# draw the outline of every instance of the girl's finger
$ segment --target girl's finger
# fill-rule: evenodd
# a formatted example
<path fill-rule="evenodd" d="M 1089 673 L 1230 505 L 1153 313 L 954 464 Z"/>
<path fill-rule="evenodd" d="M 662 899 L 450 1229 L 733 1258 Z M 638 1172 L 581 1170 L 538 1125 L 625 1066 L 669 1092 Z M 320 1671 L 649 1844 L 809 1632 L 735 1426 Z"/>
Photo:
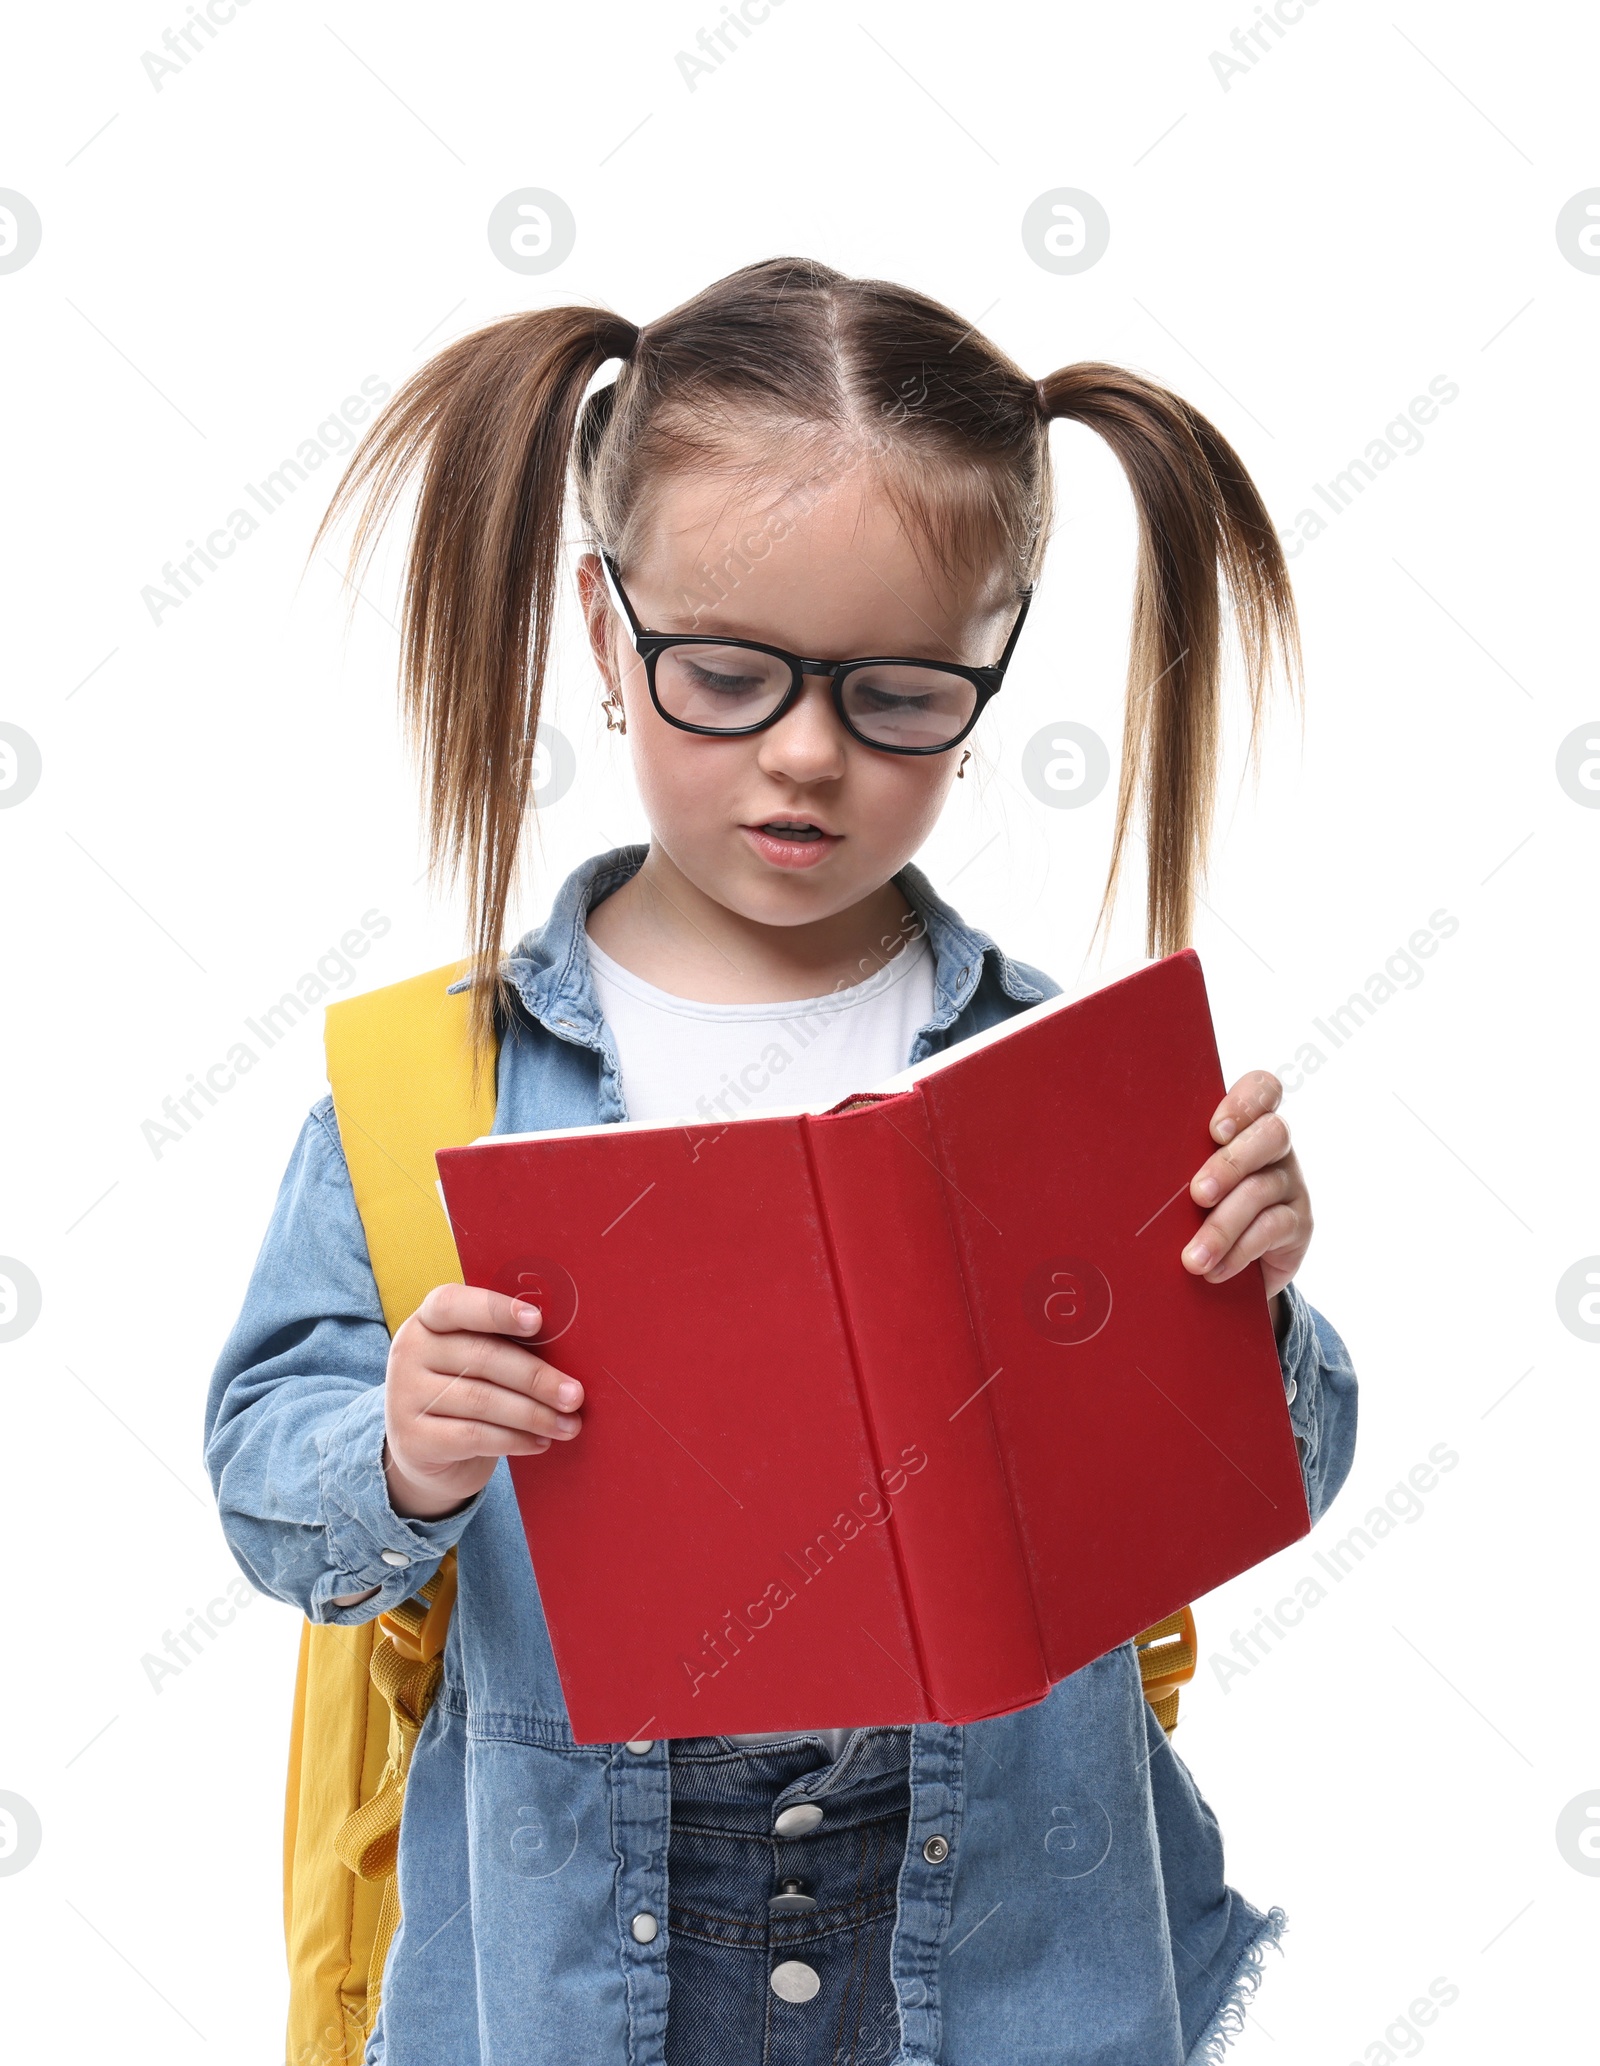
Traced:
<path fill-rule="evenodd" d="M 475 1376 L 447 1373 L 423 1373 L 436 1380 L 413 1410 L 418 1419 L 435 1417 L 456 1418 L 481 1424 L 507 1426 L 560 1439 L 570 1439 L 582 1426 L 581 1416 L 557 1410 L 522 1393 L 513 1392 Z"/>
<path fill-rule="evenodd" d="M 1295 1188 L 1289 1173 L 1280 1166 L 1257 1172 L 1244 1179 L 1205 1220 L 1183 1249 L 1183 1264 L 1195 1274 L 1204 1274 L 1222 1258 L 1258 1214 L 1293 1196 Z"/>
<path fill-rule="evenodd" d="M 1250 1071 L 1235 1082 L 1214 1114 L 1210 1129 L 1213 1138 L 1222 1143 L 1232 1140 L 1258 1117 L 1276 1109 L 1282 1097 L 1282 1084 L 1276 1076 L 1265 1070 Z"/>
<path fill-rule="evenodd" d="M 1201 1166 L 1190 1186 L 1191 1195 L 1197 1204 L 1208 1205 L 1230 1193 L 1247 1174 L 1283 1160 L 1290 1154 L 1291 1137 L 1287 1122 L 1275 1111 L 1258 1118 Z"/>
<path fill-rule="evenodd" d="M 1207 1283 L 1222 1283 L 1252 1263 L 1271 1253 L 1290 1250 L 1296 1246 L 1302 1230 L 1299 1216 L 1292 1204 L 1280 1203 L 1269 1208 L 1252 1220 L 1218 1262 L 1204 1273 Z"/>
<path fill-rule="evenodd" d="M 426 1461 L 432 1465 L 448 1465 L 468 1462 L 479 1456 L 524 1455 L 541 1454 L 550 1447 L 550 1438 L 520 1429 L 473 1420 L 429 1416 L 423 1424 L 426 1429 Z"/>
<path fill-rule="evenodd" d="M 455 1284 L 433 1286 L 414 1315 L 432 1332 L 439 1333 L 462 1331 L 500 1334 L 527 1340 L 537 1333 L 543 1320 L 537 1303 L 484 1288 Z"/>
<path fill-rule="evenodd" d="M 533 1351 L 516 1346 L 493 1335 L 455 1332 L 427 1341 L 422 1367 L 443 1377 L 461 1375 L 481 1378 L 522 1396 L 534 1397 L 553 1407 L 571 1410 L 583 1402 L 583 1385 L 548 1364 Z"/>

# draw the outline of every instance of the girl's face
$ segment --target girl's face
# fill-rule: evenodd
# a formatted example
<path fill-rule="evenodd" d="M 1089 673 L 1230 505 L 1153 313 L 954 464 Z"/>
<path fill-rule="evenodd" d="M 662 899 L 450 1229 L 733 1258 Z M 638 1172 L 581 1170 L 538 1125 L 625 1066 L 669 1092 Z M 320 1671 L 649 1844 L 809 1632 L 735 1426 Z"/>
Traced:
<path fill-rule="evenodd" d="M 832 917 L 874 894 L 921 848 L 939 814 L 964 748 L 919 757 L 879 751 L 856 740 L 838 720 L 827 676 L 806 676 L 802 696 L 778 722 L 751 736 L 716 738 L 681 731 L 657 713 L 625 620 L 612 608 L 598 557 L 586 553 L 577 571 L 592 644 L 608 688 L 621 693 L 635 774 L 655 846 L 701 892 L 755 924 L 792 927 Z M 649 549 L 621 578 L 643 628 L 751 638 L 803 655 L 839 659 L 883 655 L 989 664 L 998 659 L 1018 607 L 1009 585 L 998 578 L 983 595 L 953 596 L 928 577 L 886 498 L 854 485 L 826 497 L 780 539 L 780 522 L 758 506 L 730 507 L 725 489 L 684 482 L 666 489 Z"/>

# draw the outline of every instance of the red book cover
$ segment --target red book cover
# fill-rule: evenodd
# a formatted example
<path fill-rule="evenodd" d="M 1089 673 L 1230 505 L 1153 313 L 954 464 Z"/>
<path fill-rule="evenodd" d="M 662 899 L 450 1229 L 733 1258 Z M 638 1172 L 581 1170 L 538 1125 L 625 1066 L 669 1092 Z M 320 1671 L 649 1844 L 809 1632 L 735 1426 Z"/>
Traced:
<path fill-rule="evenodd" d="M 575 1738 L 582 1743 L 827 1726 L 973 1720 L 1035 1703 L 1062 1677 L 1306 1533 L 1310 1523 L 1258 1264 L 1215 1286 L 1185 1271 L 1178 1253 L 1204 1216 L 1187 1194 L 1224 1089 L 1198 957 L 1184 951 L 1083 998 L 1049 1000 L 824 1113 L 766 1112 L 718 1126 L 622 1124 L 485 1139 L 436 1155 L 465 1281 L 532 1298 L 545 1312 L 537 1347 L 586 1386 L 583 1433 L 510 1467 Z"/>

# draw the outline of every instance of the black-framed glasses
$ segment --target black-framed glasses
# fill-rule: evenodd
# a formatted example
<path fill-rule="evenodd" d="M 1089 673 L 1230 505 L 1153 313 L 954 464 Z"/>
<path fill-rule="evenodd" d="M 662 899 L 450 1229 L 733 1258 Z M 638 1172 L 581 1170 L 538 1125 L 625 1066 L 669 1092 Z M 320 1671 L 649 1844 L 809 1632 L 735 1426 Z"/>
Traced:
<path fill-rule="evenodd" d="M 645 630 L 624 591 L 610 553 L 600 554 L 613 600 L 629 624 L 633 646 L 644 664 L 652 701 L 665 721 L 692 733 L 721 736 L 753 734 L 777 723 L 802 695 L 806 675 L 830 675 L 834 707 L 844 728 L 861 743 L 886 752 L 929 755 L 946 751 L 965 739 L 1002 683 L 1031 601 L 1033 587 L 1023 590 L 1022 606 L 999 661 L 980 667 L 891 656 L 834 660 L 801 656 L 762 642 L 704 634 L 669 634 Z"/>

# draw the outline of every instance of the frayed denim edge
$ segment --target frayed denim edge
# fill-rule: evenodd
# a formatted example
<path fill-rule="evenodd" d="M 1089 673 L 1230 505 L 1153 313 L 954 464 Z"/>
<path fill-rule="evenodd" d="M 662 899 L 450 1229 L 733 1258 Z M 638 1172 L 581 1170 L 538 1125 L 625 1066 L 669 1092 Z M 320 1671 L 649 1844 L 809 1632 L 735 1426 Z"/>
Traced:
<path fill-rule="evenodd" d="M 1217 2066 L 1227 2048 L 1244 2028 L 1247 2008 L 1263 1978 L 1263 1958 L 1265 1947 L 1270 1944 L 1281 1952 L 1281 1938 L 1287 1926 L 1286 1911 L 1277 1906 L 1268 1911 L 1261 1931 L 1249 1942 L 1218 2008 L 1186 2058 L 1185 2066 Z"/>

